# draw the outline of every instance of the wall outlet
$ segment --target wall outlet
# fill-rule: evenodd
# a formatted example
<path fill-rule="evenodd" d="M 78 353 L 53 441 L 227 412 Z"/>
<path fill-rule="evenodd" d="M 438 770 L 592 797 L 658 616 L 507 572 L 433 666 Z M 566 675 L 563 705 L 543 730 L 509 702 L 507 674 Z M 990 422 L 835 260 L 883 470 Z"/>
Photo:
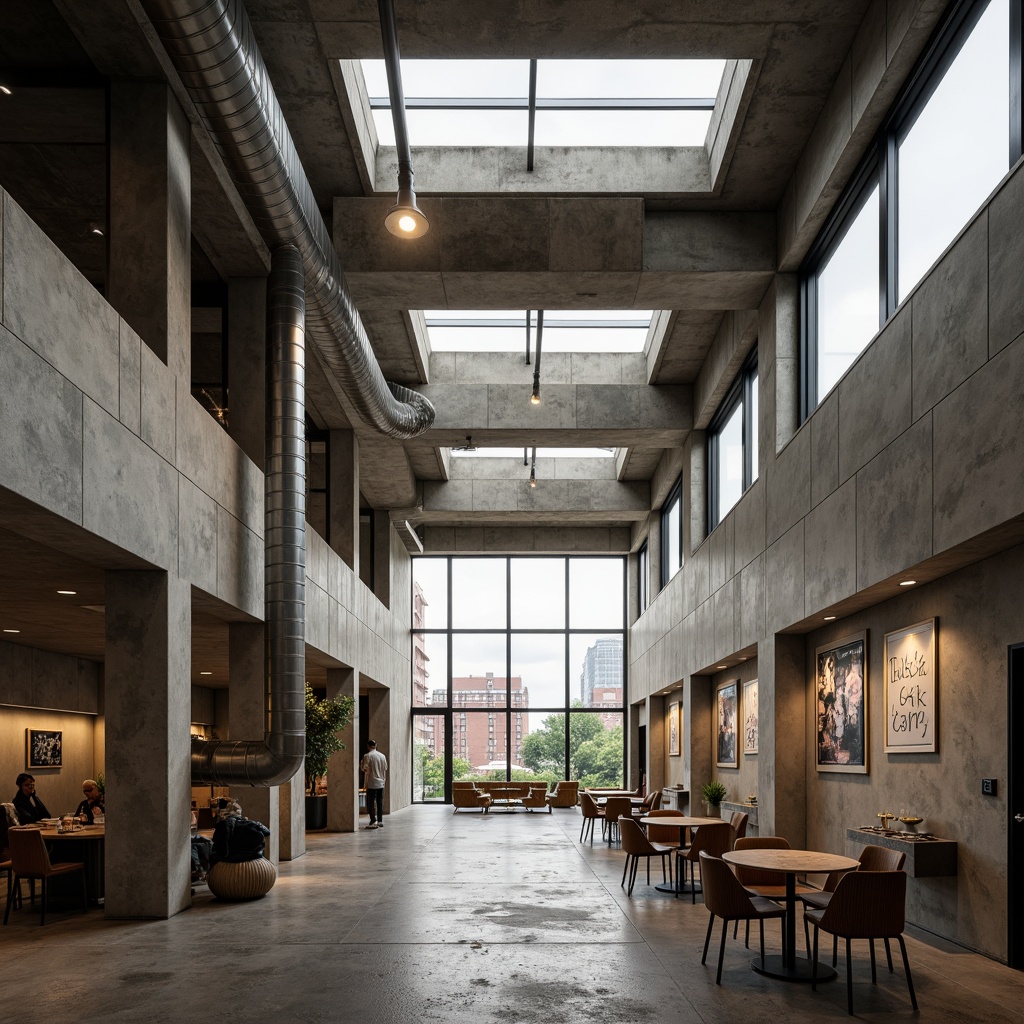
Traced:
<path fill-rule="evenodd" d="M 997 780 L 993 778 L 983 778 L 981 781 L 982 791 L 982 795 L 995 796 L 997 791 Z"/>

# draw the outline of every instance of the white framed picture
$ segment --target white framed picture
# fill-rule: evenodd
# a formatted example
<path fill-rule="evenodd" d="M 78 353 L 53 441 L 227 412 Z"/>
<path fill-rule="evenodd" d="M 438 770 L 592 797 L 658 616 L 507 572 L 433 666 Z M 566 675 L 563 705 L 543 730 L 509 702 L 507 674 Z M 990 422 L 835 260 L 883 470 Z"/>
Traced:
<path fill-rule="evenodd" d="M 886 731 L 884 752 L 896 754 L 919 753 L 935 753 L 938 749 L 938 682 L 936 666 L 936 646 L 937 620 L 933 618 L 902 629 L 886 633 L 884 637 L 885 699 Z"/>
<path fill-rule="evenodd" d="M 743 685 L 742 699 L 743 733 L 743 751 L 744 755 L 758 754 L 758 679 L 748 680 Z"/>

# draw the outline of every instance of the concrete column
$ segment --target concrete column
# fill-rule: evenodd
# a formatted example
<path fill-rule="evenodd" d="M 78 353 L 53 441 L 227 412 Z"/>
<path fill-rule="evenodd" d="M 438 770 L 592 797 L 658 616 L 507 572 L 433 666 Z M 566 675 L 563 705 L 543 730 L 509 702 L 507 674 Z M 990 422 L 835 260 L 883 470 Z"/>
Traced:
<path fill-rule="evenodd" d="M 264 625 L 257 623 L 229 623 L 229 636 L 230 740 L 250 740 L 263 738 L 266 729 L 264 651 Z M 275 864 L 280 860 L 279 787 L 248 787 L 233 785 L 230 793 L 239 803 L 246 817 L 263 822 L 271 830 L 264 855 Z"/>
<path fill-rule="evenodd" d="M 649 790 L 654 788 L 661 789 L 675 781 L 670 776 L 667 754 L 667 740 L 665 728 L 665 699 L 661 696 L 647 696 L 646 702 L 648 786 Z"/>
<path fill-rule="evenodd" d="M 386 510 L 373 510 L 373 540 L 374 546 L 373 569 L 373 592 L 384 607 L 390 609 L 391 605 L 391 560 L 392 527 L 389 515 Z"/>
<path fill-rule="evenodd" d="M 392 766 L 399 760 L 397 753 L 393 753 L 391 747 L 390 692 L 384 687 L 373 687 L 368 690 L 369 718 L 367 737 L 376 741 L 377 749 L 386 755 L 388 762 L 388 774 L 384 800 L 384 809 L 387 814 L 391 811 L 392 780 L 391 776 Z M 366 751 L 360 751 L 360 756 Z"/>
<path fill-rule="evenodd" d="M 163 82 L 114 82 L 110 84 L 109 221 L 106 297 L 142 339 L 170 367 L 186 388 L 190 385 L 191 208 L 190 199 L 190 125 L 168 85 Z"/>
<path fill-rule="evenodd" d="M 287 783 L 279 787 L 280 800 L 279 809 L 279 856 L 282 861 L 296 860 L 306 853 L 305 832 L 305 794 L 304 769 L 300 768 L 299 772 Z"/>
<path fill-rule="evenodd" d="M 106 632 L 105 644 L 106 778 L 108 817 L 105 846 L 107 884 L 105 910 L 110 918 L 168 918 L 190 905 L 190 807 L 189 728 L 191 714 L 191 588 L 187 582 L 163 572 L 110 571 L 105 574 Z"/>
<path fill-rule="evenodd" d="M 687 784 L 690 794 L 690 812 L 701 816 L 704 811 L 700 795 L 701 786 L 713 780 L 715 759 L 713 755 L 712 730 L 714 706 L 714 694 L 712 680 L 707 676 L 690 676 L 684 685 L 683 693 L 684 720 L 683 724 L 682 745 L 684 768 L 682 781 Z"/>
<path fill-rule="evenodd" d="M 331 430 L 329 440 L 328 493 L 329 500 L 328 515 L 330 546 L 358 577 L 360 538 L 359 518 L 360 510 L 359 483 L 359 444 L 355 433 L 350 430 Z"/>
<path fill-rule="evenodd" d="M 326 683 L 327 697 L 332 700 L 344 696 L 352 697 L 355 702 L 352 719 L 347 727 L 339 734 L 345 748 L 330 755 L 328 771 L 328 831 L 351 832 L 358 828 L 359 813 L 358 798 L 358 765 L 361 755 L 358 739 L 358 696 L 356 683 L 357 673 L 353 668 L 328 669 Z"/>
<path fill-rule="evenodd" d="M 804 648 L 804 636 L 780 635 L 762 639 L 758 644 L 759 710 L 758 799 L 759 831 L 760 835 L 780 835 L 788 839 L 794 848 L 803 848 L 806 842 L 806 763 L 808 743 L 806 716 L 806 678 Z"/>
<path fill-rule="evenodd" d="M 228 349 L 228 433 L 260 470 L 264 469 L 265 447 L 265 392 L 266 278 L 232 278 L 228 283 L 227 345 Z"/>
<path fill-rule="evenodd" d="M 688 494 L 689 516 L 688 523 L 684 523 L 684 544 L 687 557 L 693 553 L 707 537 L 708 477 L 706 431 L 691 431 L 687 441 L 689 448 L 688 483 L 684 485 L 684 491 Z"/>

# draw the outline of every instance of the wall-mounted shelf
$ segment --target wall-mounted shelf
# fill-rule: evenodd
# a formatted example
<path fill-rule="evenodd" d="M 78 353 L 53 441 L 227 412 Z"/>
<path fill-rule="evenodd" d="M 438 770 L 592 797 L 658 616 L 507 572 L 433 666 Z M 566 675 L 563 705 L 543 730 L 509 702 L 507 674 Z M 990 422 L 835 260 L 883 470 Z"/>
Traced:
<path fill-rule="evenodd" d="M 722 801 L 721 806 L 723 819 L 728 820 L 733 812 L 743 812 L 748 814 L 748 828 L 754 827 L 758 827 L 758 804 L 742 803 L 737 803 Z"/>
<path fill-rule="evenodd" d="M 958 845 L 956 841 L 932 837 L 928 834 L 922 834 L 892 830 L 876 830 L 871 827 L 847 829 L 847 841 L 859 844 L 880 846 L 904 853 L 906 857 L 904 869 L 909 877 L 956 876 L 958 871 Z"/>

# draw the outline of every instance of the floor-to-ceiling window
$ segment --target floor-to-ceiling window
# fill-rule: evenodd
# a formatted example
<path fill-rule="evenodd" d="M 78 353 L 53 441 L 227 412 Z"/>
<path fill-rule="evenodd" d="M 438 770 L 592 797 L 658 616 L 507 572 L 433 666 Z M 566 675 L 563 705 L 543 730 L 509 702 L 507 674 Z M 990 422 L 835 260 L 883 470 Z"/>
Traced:
<path fill-rule="evenodd" d="M 413 563 L 412 699 L 413 707 L 413 800 L 438 802 L 448 798 L 452 779 L 579 779 L 588 785 L 622 785 L 624 776 L 625 640 L 625 559 L 621 557 L 419 557 Z"/>

